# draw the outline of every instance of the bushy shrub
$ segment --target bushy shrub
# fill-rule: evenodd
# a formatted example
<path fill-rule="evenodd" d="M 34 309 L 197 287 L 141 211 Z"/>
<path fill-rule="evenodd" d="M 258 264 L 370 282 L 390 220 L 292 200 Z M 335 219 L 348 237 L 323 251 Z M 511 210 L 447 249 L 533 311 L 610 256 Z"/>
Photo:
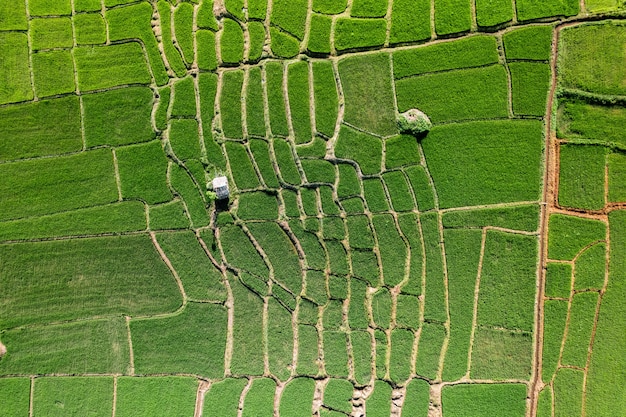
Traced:
<path fill-rule="evenodd" d="M 418 136 L 424 136 L 432 127 L 432 123 L 426 114 L 419 110 L 413 108 L 401 113 L 397 118 L 398 127 L 402 133 L 409 133 Z"/>

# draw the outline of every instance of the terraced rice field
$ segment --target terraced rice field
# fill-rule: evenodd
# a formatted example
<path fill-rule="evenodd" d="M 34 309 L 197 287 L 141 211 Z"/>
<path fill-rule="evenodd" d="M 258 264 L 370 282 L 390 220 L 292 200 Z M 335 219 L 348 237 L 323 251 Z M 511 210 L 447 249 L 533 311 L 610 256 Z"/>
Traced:
<path fill-rule="evenodd" d="M 0 416 L 251 416 L 597 417 L 626 415 L 626 313 L 624 309 L 626 258 L 626 28 L 623 2 L 602 0 L 184 0 L 3 0 L 0 11 Z M 426 113 L 434 124 L 428 133 L 417 137 L 398 130 L 397 115 L 415 107 Z M 231 199 L 216 203 L 209 188 L 212 178 L 227 176 Z"/>

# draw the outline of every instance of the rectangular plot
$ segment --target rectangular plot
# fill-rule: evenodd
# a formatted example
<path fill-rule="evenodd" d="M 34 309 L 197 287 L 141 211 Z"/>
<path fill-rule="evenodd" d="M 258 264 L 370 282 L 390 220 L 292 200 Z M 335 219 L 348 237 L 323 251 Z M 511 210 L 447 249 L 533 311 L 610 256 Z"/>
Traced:
<path fill-rule="evenodd" d="M 184 161 L 192 159 L 200 160 L 201 156 L 201 152 L 199 136 L 198 123 L 195 119 L 179 119 L 170 121 L 169 139 L 172 149 L 178 158 Z"/>
<path fill-rule="evenodd" d="M 69 93 L 75 92 L 74 71 L 74 67 L 70 51 L 66 50 L 40 52 L 32 56 L 33 75 L 35 88 L 38 97 L 43 97 Z"/>
<path fill-rule="evenodd" d="M 228 141 L 225 145 L 226 152 L 233 171 L 233 179 L 236 185 L 239 190 L 256 188 L 260 185 L 258 177 L 248 154 L 245 146 L 234 142 Z"/>
<path fill-rule="evenodd" d="M 588 353 L 590 340 L 594 323 L 598 297 L 598 293 L 580 293 L 573 297 L 570 313 L 568 331 L 562 356 L 562 364 L 585 367 Z"/>
<path fill-rule="evenodd" d="M 472 23 L 472 16 L 471 3 L 466 0 L 435 0 L 435 30 L 438 35 L 445 35 L 469 31 Z"/>
<path fill-rule="evenodd" d="M 381 18 L 338 18 L 335 25 L 334 44 L 337 51 L 351 51 L 383 46 L 386 35 L 386 21 Z"/>
<path fill-rule="evenodd" d="M 271 378 L 259 378 L 257 379 L 253 379 L 251 386 L 245 396 L 243 412 L 242 417 L 256 417 L 266 415 L 272 415 L 274 407 L 273 407 L 276 388 L 276 383 Z"/>
<path fill-rule="evenodd" d="M 4 198 L 0 202 L 0 220 L 6 220 L 46 214 L 109 203 L 118 199 L 114 173 L 113 158 L 110 150 L 102 149 L 64 157 L 35 160 L 4 164 L 0 165 L 0 191 Z"/>
<path fill-rule="evenodd" d="M 399 111 L 403 112 L 411 108 L 418 108 L 427 114 L 434 123 L 449 121 L 458 121 L 471 119 L 492 118 L 502 118 L 507 117 L 507 103 L 508 99 L 506 70 L 500 65 L 494 65 L 488 67 L 462 70 L 433 74 L 429 74 L 396 81 L 396 89 Z M 449 98 L 442 101 L 440 97 Z"/>
<path fill-rule="evenodd" d="M 387 199 L 382 183 L 381 179 L 377 178 L 372 178 L 368 179 L 364 179 L 363 182 L 364 196 L 368 206 L 369 210 L 375 213 L 378 212 L 384 212 L 389 210 Z"/>
<path fill-rule="evenodd" d="M 2 305 L 0 327 L 10 327 L 23 324 L 65 320 L 111 314 L 146 314 L 170 311 L 180 306 L 180 294 L 171 274 L 160 258 L 147 235 L 131 235 L 4 245 L 0 245 L 1 262 L 4 273 L 0 294 L 6 302 Z"/>
<path fill-rule="evenodd" d="M 289 378 L 291 371 L 291 365 L 293 357 L 293 339 L 292 314 L 273 298 L 269 298 L 268 303 L 268 344 L 269 368 L 273 375 L 284 381 Z"/>
<path fill-rule="evenodd" d="M 482 228 L 488 226 L 492 226 L 532 232 L 537 230 L 539 221 L 540 207 L 536 204 L 511 207 L 493 208 L 470 210 L 463 210 L 446 212 L 443 216 L 443 226 L 446 228 Z"/>
<path fill-rule="evenodd" d="M 348 230 L 348 234 L 350 239 L 350 247 L 357 249 L 372 249 L 375 243 L 370 223 L 367 217 L 363 215 L 359 215 L 355 216 L 349 216 L 346 218 L 346 222 Z"/>
<path fill-rule="evenodd" d="M 455 69 L 485 66 L 491 64 L 496 64 L 498 60 L 497 43 L 494 36 L 478 35 L 462 39 L 423 47 L 399 50 L 393 52 L 394 78 L 398 79 L 425 73 Z"/>
<path fill-rule="evenodd" d="M 369 324 L 369 313 L 366 307 L 366 293 L 368 289 L 367 285 L 361 280 L 352 278 L 350 281 L 350 299 L 348 316 L 350 329 L 366 329 Z"/>
<path fill-rule="evenodd" d="M 479 263 L 482 232 L 477 230 L 447 230 L 443 233 L 446 247 L 446 257 L 448 272 L 448 292 L 450 311 L 450 339 L 444 363 L 443 380 L 456 380 L 465 375 L 468 368 L 467 362 L 471 336 L 475 286 Z"/>
<path fill-rule="evenodd" d="M 103 44 L 106 42 L 106 24 L 101 14 L 97 13 L 91 13 L 87 14 L 78 14 L 73 17 L 73 21 L 75 30 L 76 42 L 78 45 Z"/>
<path fill-rule="evenodd" d="M 391 18 L 392 23 L 390 31 L 390 44 L 399 44 L 407 42 L 415 42 L 430 39 L 431 35 L 430 22 L 430 0 L 394 0 Z"/>
<path fill-rule="evenodd" d="M 297 373 L 301 375 L 307 375 L 316 376 L 319 372 L 319 367 L 317 361 L 319 356 L 318 345 L 318 333 L 315 327 L 308 325 L 298 325 L 298 335 L 299 345 L 297 363 Z"/>
<path fill-rule="evenodd" d="M 427 415 L 429 404 L 429 396 L 430 386 L 426 381 L 419 379 L 412 379 L 407 385 L 405 399 L 402 408 L 402 417 L 416 416 L 421 415 Z"/>
<path fill-rule="evenodd" d="M 426 159 L 438 194 L 440 207 L 444 208 L 518 201 L 539 201 L 542 175 L 541 158 L 543 146 L 543 127 L 541 121 L 503 121 L 475 122 L 461 124 L 453 124 L 435 127 L 422 142 Z"/>
<path fill-rule="evenodd" d="M 476 16 L 478 27 L 491 27 L 500 25 L 504 23 L 509 22 L 513 19 L 513 6 L 511 0 L 477 0 L 476 5 Z"/>
<path fill-rule="evenodd" d="M 446 333 L 445 329 L 442 325 L 434 323 L 424 323 L 422 329 L 418 345 L 417 358 L 415 368 L 418 375 L 431 379 L 435 379 L 438 373 L 440 356 Z"/>
<path fill-rule="evenodd" d="M 622 146 L 626 145 L 626 132 L 619 127 L 626 125 L 626 108 L 619 106 L 615 106 L 592 104 L 583 101 L 571 100 L 561 100 L 557 116 L 558 124 L 558 133 L 559 137 L 594 141 L 598 141 L 609 144 L 612 142 Z"/>
<path fill-rule="evenodd" d="M 168 201 L 173 197 L 167 183 L 167 159 L 163 150 L 160 140 L 156 140 L 151 142 L 143 144 L 130 146 L 117 149 L 116 154 L 121 185 L 122 197 L 129 199 L 137 198 L 143 200 L 150 204 L 158 203 Z"/>
<path fill-rule="evenodd" d="M 561 346 L 562 345 L 566 323 L 568 307 L 568 302 L 560 300 L 546 300 L 544 304 L 544 329 L 542 355 L 542 379 L 546 382 L 552 381 L 556 372 L 559 362 Z"/>
<path fill-rule="evenodd" d="M 146 416 L 161 417 L 190 415 L 194 414 L 197 387 L 198 383 L 197 379 L 189 377 L 147 377 L 143 378 L 127 377 L 119 377 L 118 382 L 116 412 L 116 417 L 130 417 L 142 415 Z"/>
<path fill-rule="evenodd" d="M 124 320 L 120 317 L 108 320 L 92 320 L 61 324 L 32 327 L 25 329 L 4 331 L 2 341 L 7 348 L 8 354 L 0 364 L 0 374 L 43 374 L 58 373 L 73 374 L 96 373 L 129 373 L 129 350 Z"/>
<path fill-rule="evenodd" d="M 338 66 L 345 99 L 345 121 L 373 133 L 383 135 L 389 135 L 397 132 L 391 84 L 390 63 L 388 54 L 379 53 L 372 55 L 354 56 L 340 60 Z"/>
<path fill-rule="evenodd" d="M 112 377 L 48 377 L 46 378 L 37 378 L 34 385 L 33 414 L 51 416 L 70 416 L 89 415 L 95 417 L 111 416 L 112 412 L 114 389 Z"/>
<path fill-rule="evenodd" d="M 70 18 L 60 17 L 53 17 L 49 18 L 35 18 L 31 20 L 30 25 L 31 49 L 36 50 L 56 48 L 69 48 L 73 46 L 72 31 L 72 23 Z"/>
<path fill-rule="evenodd" d="M 414 338 L 413 332 L 411 331 L 400 329 L 394 329 L 391 334 L 391 345 L 390 368 L 390 377 L 392 381 L 399 383 L 405 382 L 411 376 L 411 357 Z"/>
<path fill-rule="evenodd" d="M 79 87 L 83 91 L 94 90 L 129 84 L 150 84 L 151 78 L 141 45 L 135 41 L 127 43 L 105 46 L 87 46 L 75 48 L 74 53 Z"/>
<path fill-rule="evenodd" d="M 626 202 L 626 157 L 620 153 L 611 153 L 608 157 L 608 187 L 609 185 L 608 200 L 611 202 Z"/>
<path fill-rule="evenodd" d="M 572 282 L 572 265 L 570 264 L 553 262 L 548 262 L 546 268 L 545 296 L 552 297 L 569 298 L 571 294 Z"/>
<path fill-rule="evenodd" d="M 78 97 L 67 97 L 58 99 L 44 100 L 37 102 L 0 108 L 0 128 L 3 138 L 0 142 L 0 159 L 7 160 L 66 153 L 81 150 L 82 144 L 80 130 L 80 110 Z"/>
<path fill-rule="evenodd" d="M 155 138 L 150 121 L 154 97 L 152 89 L 141 87 L 132 87 L 87 95 L 83 95 L 85 138 L 87 147 L 94 147 L 102 145 L 116 146 L 149 141 Z"/>
<path fill-rule="evenodd" d="M 346 251 L 342 244 L 338 241 L 326 240 L 325 243 L 326 249 L 328 253 L 330 269 L 331 273 L 339 275 L 344 275 L 348 274 L 349 270 Z"/>
<path fill-rule="evenodd" d="M 286 385 L 280 400 L 279 412 L 281 417 L 307 417 L 312 415 L 312 407 L 315 388 L 315 380 L 308 378 L 295 378 Z"/>
<path fill-rule="evenodd" d="M 208 417 L 236 417 L 238 411 L 240 398 L 243 390 L 248 382 L 248 379 L 241 379 L 229 378 L 212 384 L 209 390 L 205 395 L 202 415 Z"/>
<path fill-rule="evenodd" d="M 320 61 L 313 63 L 313 78 L 316 131 L 328 137 L 332 137 L 335 130 L 338 113 L 338 99 L 336 81 L 331 62 Z"/>
<path fill-rule="evenodd" d="M 352 347 L 354 374 L 355 380 L 360 384 L 365 384 L 369 383 L 372 375 L 372 342 L 370 334 L 364 331 L 352 331 L 350 336 Z"/>
<path fill-rule="evenodd" d="M 225 257 L 228 263 L 233 266 L 256 275 L 269 280 L 269 271 L 263 260 L 256 250 L 251 241 L 239 226 L 232 225 L 220 228 L 220 238 Z M 208 243 L 208 239 L 204 240 Z"/>
<path fill-rule="evenodd" d="M 30 392 L 30 378 L 4 378 L 0 380 L 0 395 L 3 399 L 2 403 L 0 403 L 0 414 L 10 416 L 29 416 Z"/>
<path fill-rule="evenodd" d="M 302 182 L 298 168 L 295 163 L 294 158 L 290 144 L 286 141 L 281 139 L 277 139 L 272 142 L 273 145 L 275 158 L 283 181 L 294 185 L 298 185 Z"/>
<path fill-rule="evenodd" d="M 540 0 L 520 0 L 516 2 L 518 19 L 521 21 L 531 20 L 555 16 L 573 16 L 579 13 L 579 2 L 576 0 L 566 0 L 558 2 L 547 2 Z"/>
<path fill-rule="evenodd" d="M 255 294 L 242 285 L 237 279 L 231 279 L 230 282 L 234 298 L 234 325 L 233 329 L 234 345 L 238 347 L 233 352 L 231 367 L 231 372 L 235 375 L 262 375 L 264 368 L 264 351 L 263 332 L 259 330 L 263 328 L 263 301 Z"/>
<path fill-rule="evenodd" d="M 533 330 L 533 308 L 535 300 L 536 264 L 538 245 L 537 238 L 533 236 L 518 235 L 494 231 L 488 231 L 486 240 L 479 295 L 478 324 L 522 330 L 530 332 Z"/>
<path fill-rule="evenodd" d="M 526 415 L 526 403 L 527 389 L 524 384 L 462 384 L 445 387 L 442 391 L 442 405 L 446 411 L 446 417 L 482 416 L 503 417 L 522 417 Z"/>
<path fill-rule="evenodd" d="M 547 93 L 551 76 L 551 71 L 548 64 L 527 62 L 514 62 L 507 64 L 511 73 L 513 113 L 517 115 L 526 115 L 543 116 L 546 111 L 546 105 Z"/>
<path fill-rule="evenodd" d="M 606 148 L 598 146 L 580 146 L 564 144 L 560 146 L 559 194 L 559 204 L 568 207 L 591 209 L 602 209 L 605 204 L 604 198 L 605 162 Z"/>
<path fill-rule="evenodd" d="M 31 84 L 28 55 L 29 57 L 28 39 L 26 34 L 11 32 L 0 33 L 0 48 L 3 52 L 3 58 L 0 62 L 0 74 L 2 74 L 0 85 L 0 104 L 10 103 L 31 100 L 34 96 Z"/>
<path fill-rule="evenodd" d="M 369 396 L 366 401 L 366 409 L 369 416 L 374 417 L 385 417 L 391 414 L 391 409 L 392 387 L 386 382 L 382 380 L 374 380 L 374 390 Z"/>
<path fill-rule="evenodd" d="M 554 383 L 554 417 L 565 417 L 582 415 L 582 405 L 584 393 L 583 389 L 584 381 L 584 372 L 576 370 L 563 368 L 558 371 Z"/>
<path fill-rule="evenodd" d="M 553 28 L 552 26 L 528 26 L 522 27 L 515 30 L 506 32 L 503 37 L 506 59 L 522 59 L 546 61 L 550 58 Z"/>
<path fill-rule="evenodd" d="M 26 13 L 25 2 L 22 0 L 8 0 L 2 2 L 0 5 L 0 30 L 4 31 L 9 30 L 28 30 L 28 23 Z"/>
<path fill-rule="evenodd" d="M 380 215 L 373 218 L 373 224 L 377 235 L 380 255 L 381 256 L 384 281 L 386 285 L 393 287 L 397 285 L 404 279 L 408 252 L 407 248 L 396 227 L 393 217 L 390 215 Z"/>
<path fill-rule="evenodd" d="M 268 143 L 262 140 L 254 140 L 254 139 L 249 142 L 251 151 L 257 166 L 260 172 L 266 185 L 270 188 L 279 188 L 279 184 L 276 173 L 270 157 Z"/>
<path fill-rule="evenodd" d="M 67 236 L 92 235 L 106 233 L 118 233 L 130 231 L 146 230 L 146 217 L 144 204 L 140 202 L 132 202 L 128 201 L 102 206 L 76 210 L 46 216 L 9 221 L 0 223 L 0 241 L 36 239 Z"/>
<path fill-rule="evenodd" d="M 307 45 L 308 50 L 315 54 L 330 54 L 331 50 L 330 42 L 332 26 L 332 19 L 328 16 L 317 14 L 312 14 L 311 18 L 309 39 Z"/>
<path fill-rule="evenodd" d="M 533 347 L 532 335 L 527 333 L 510 332 L 506 330 L 484 328 L 478 327 L 476 331 L 472 352 L 470 378 L 499 380 L 516 379 L 530 380 L 531 375 L 531 367 Z"/>
<path fill-rule="evenodd" d="M 312 136 L 310 107 L 311 109 L 309 86 L 309 67 L 307 63 L 302 60 L 288 66 L 288 93 L 290 109 L 296 144 L 311 142 Z"/>
<path fill-rule="evenodd" d="M 241 98 L 243 82 L 243 77 L 244 73 L 240 70 L 228 71 L 223 73 L 222 88 L 220 99 L 220 107 L 222 127 L 225 136 L 228 138 L 238 139 L 243 137 L 242 128 L 242 113 Z"/>
<path fill-rule="evenodd" d="M 421 216 L 421 221 L 425 250 L 426 260 L 425 305 L 424 318 L 434 320 L 443 323 L 447 318 L 445 300 L 444 272 L 438 222 L 438 213 L 430 213 Z"/>
<path fill-rule="evenodd" d="M 196 116 L 196 96 L 194 82 L 193 78 L 189 77 L 185 77 L 173 83 L 172 88 L 174 99 L 171 111 L 171 116 Z"/>
<path fill-rule="evenodd" d="M 249 69 L 248 78 L 246 102 L 246 112 L 247 130 L 249 135 L 254 136 L 265 137 L 266 133 L 264 104 L 261 69 L 257 67 Z"/>
<path fill-rule="evenodd" d="M 323 332 L 324 354 L 324 362 L 326 373 L 329 375 L 337 377 L 348 377 L 348 361 L 349 363 L 347 348 L 347 336 L 344 332 L 325 331 Z"/>
<path fill-rule="evenodd" d="M 267 84 L 268 106 L 269 116 L 272 133 L 273 135 L 288 136 L 289 132 L 287 121 L 285 100 L 283 94 L 283 72 L 284 70 L 282 62 L 271 61 L 266 64 L 265 68 Z"/>
<path fill-rule="evenodd" d="M 190 227 L 190 222 L 185 211 L 185 208 L 181 199 L 176 199 L 171 202 L 159 205 L 151 206 L 149 210 L 149 226 L 151 230 L 162 230 L 185 229 Z"/>

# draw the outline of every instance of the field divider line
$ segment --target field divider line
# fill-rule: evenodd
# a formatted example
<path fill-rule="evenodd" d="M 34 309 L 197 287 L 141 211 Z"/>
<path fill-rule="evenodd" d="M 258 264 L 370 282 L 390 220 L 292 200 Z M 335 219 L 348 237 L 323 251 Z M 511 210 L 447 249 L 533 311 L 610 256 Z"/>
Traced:
<path fill-rule="evenodd" d="M 470 379 L 471 364 L 476 330 L 477 326 L 478 304 L 481 278 L 484 260 L 487 234 L 487 229 L 483 227 L 481 238 L 481 245 L 475 285 L 472 321 L 472 327 L 470 335 L 470 340 L 468 353 L 467 370 L 466 374 L 463 379 Z"/>
<path fill-rule="evenodd" d="M 243 417 L 244 407 L 244 402 L 247 395 L 252 385 L 253 381 L 253 379 L 249 378 L 247 383 L 244 387 L 240 395 L 239 401 L 238 404 L 238 408 L 237 417 Z M 201 417 L 201 411 L 200 414 L 197 414 L 193 417 Z"/>
<path fill-rule="evenodd" d="M 118 377 L 114 375 L 113 380 L 113 388 L 112 409 L 112 417 L 116 417 L 117 403 L 117 397 L 118 381 Z"/>
<path fill-rule="evenodd" d="M 332 137 L 328 141 L 326 147 L 326 159 L 331 159 L 335 158 L 334 148 L 338 138 L 345 112 L 345 100 L 342 83 L 340 78 L 337 59 L 331 59 L 331 63 L 335 80 L 337 97 L 338 99 L 337 103 L 338 109 L 337 118 L 335 122 L 335 128 Z M 331 38 L 334 36 L 331 31 Z M 335 19 L 333 19 L 333 24 L 334 26 Z"/>
<path fill-rule="evenodd" d="M 532 374 L 529 387 L 529 400 L 530 404 L 529 417 L 536 417 L 540 392 L 543 388 L 545 383 L 542 379 L 542 368 L 543 352 L 545 287 L 548 252 L 549 220 L 550 215 L 553 211 L 557 201 L 559 164 L 558 144 L 555 133 L 553 136 L 553 114 L 556 115 L 555 102 L 557 86 L 557 70 L 558 48 L 561 25 L 554 28 L 551 46 L 550 61 L 551 78 L 546 106 L 545 122 L 545 155 L 541 211 L 540 216 L 540 223 L 539 256 L 537 268 L 537 293 L 535 305 L 534 332 L 533 338 L 534 346 L 534 354 L 532 362 Z M 554 390 L 552 390 L 552 410 L 554 410 Z M 560 363 L 561 352 L 560 351 L 558 363 Z"/>
<path fill-rule="evenodd" d="M 36 378 L 35 376 L 31 376 L 30 379 L 29 403 L 29 417 L 33 417 L 34 401 L 35 377 Z"/>
<path fill-rule="evenodd" d="M 227 310 L 227 328 L 226 343 L 224 357 L 224 372 L 225 376 L 231 375 L 230 367 L 232 360 L 234 345 L 234 297 L 227 274 L 227 270 L 223 261 L 225 258 L 220 237 L 220 229 L 215 229 L 214 232 L 218 248 L 222 259 L 219 268 L 222 272 L 224 283 L 227 293 L 227 299 L 224 305 Z M 201 245 L 211 260 L 217 262 L 210 253 L 206 244 L 203 240 L 199 238 Z"/>
<path fill-rule="evenodd" d="M 473 32 L 478 31 L 477 16 L 476 4 L 476 0 L 472 0 L 470 1 L 471 19 L 471 24 L 470 31 Z"/>
<path fill-rule="evenodd" d="M 184 289 L 182 281 L 179 276 L 177 272 L 174 268 L 171 262 L 156 239 L 156 233 L 152 230 L 149 234 L 152 242 L 155 248 L 159 254 L 162 260 L 170 270 L 175 279 L 183 300 L 183 309 L 188 301 L 188 297 Z"/>
<path fill-rule="evenodd" d="M 446 314 L 446 322 L 443 324 L 446 332 L 440 353 L 439 362 L 439 366 L 437 375 L 437 379 L 441 382 L 442 378 L 444 365 L 444 361 L 450 340 L 450 328 L 451 322 L 449 298 L 449 286 L 447 262 L 445 246 L 443 222 L 441 212 L 438 211 L 437 215 L 438 223 L 439 244 L 442 258 L 442 266 L 444 277 L 444 289 L 445 299 L 444 299 Z"/>
<path fill-rule="evenodd" d="M 31 87 L 33 94 L 33 101 L 37 101 L 39 100 L 36 92 L 34 78 L 33 62 L 32 58 L 33 52 L 32 48 L 31 31 L 31 19 L 29 7 L 29 0 L 24 0 L 25 6 L 25 10 L 27 21 L 27 34 L 28 56 L 29 72 Z"/>
<path fill-rule="evenodd" d="M 130 316 L 125 316 L 125 323 L 127 331 L 127 336 L 129 348 L 129 371 L 131 375 L 135 375 L 134 358 L 134 352 L 132 343 L 132 339 L 130 325 Z"/>
<path fill-rule="evenodd" d="M 118 200 L 119 202 L 123 201 L 121 185 L 121 180 L 119 170 L 119 166 L 115 148 L 111 148 L 114 165 L 114 172 L 118 194 Z"/>
<path fill-rule="evenodd" d="M 586 417 L 587 379 L 597 330 L 600 312 L 605 292 L 606 293 L 610 277 L 609 275 L 610 261 L 610 228 L 607 222 L 606 232 L 605 251 L 605 273 L 603 285 L 598 297 L 592 330 L 590 339 L 588 349 L 583 380 L 583 385 L 582 389 L 583 393 L 582 404 L 582 417 Z M 608 166 L 606 166 L 605 171 L 608 176 Z M 607 180 L 606 188 L 606 192 L 608 192 L 608 182 Z"/>
<path fill-rule="evenodd" d="M 194 417 L 202 417 L 205 397 L 206 392 L 211 388 L 211 382 L 206 380 L 200 380 L 198 386 L 196 394 L 196 400 L 195 404 Z"/>

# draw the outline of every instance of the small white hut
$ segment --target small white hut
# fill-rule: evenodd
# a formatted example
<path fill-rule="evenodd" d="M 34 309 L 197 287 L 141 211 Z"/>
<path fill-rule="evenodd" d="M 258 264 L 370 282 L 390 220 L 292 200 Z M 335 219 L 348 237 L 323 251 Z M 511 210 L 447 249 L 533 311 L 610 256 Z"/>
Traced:
<path fill-rule="evenodd" d="M 226 176 L 221 176 L 213 179 L 212 184 L 213 190 L 216 194 L 218 200 L 229 199 L 229 193 L 228 180 Z"/>

